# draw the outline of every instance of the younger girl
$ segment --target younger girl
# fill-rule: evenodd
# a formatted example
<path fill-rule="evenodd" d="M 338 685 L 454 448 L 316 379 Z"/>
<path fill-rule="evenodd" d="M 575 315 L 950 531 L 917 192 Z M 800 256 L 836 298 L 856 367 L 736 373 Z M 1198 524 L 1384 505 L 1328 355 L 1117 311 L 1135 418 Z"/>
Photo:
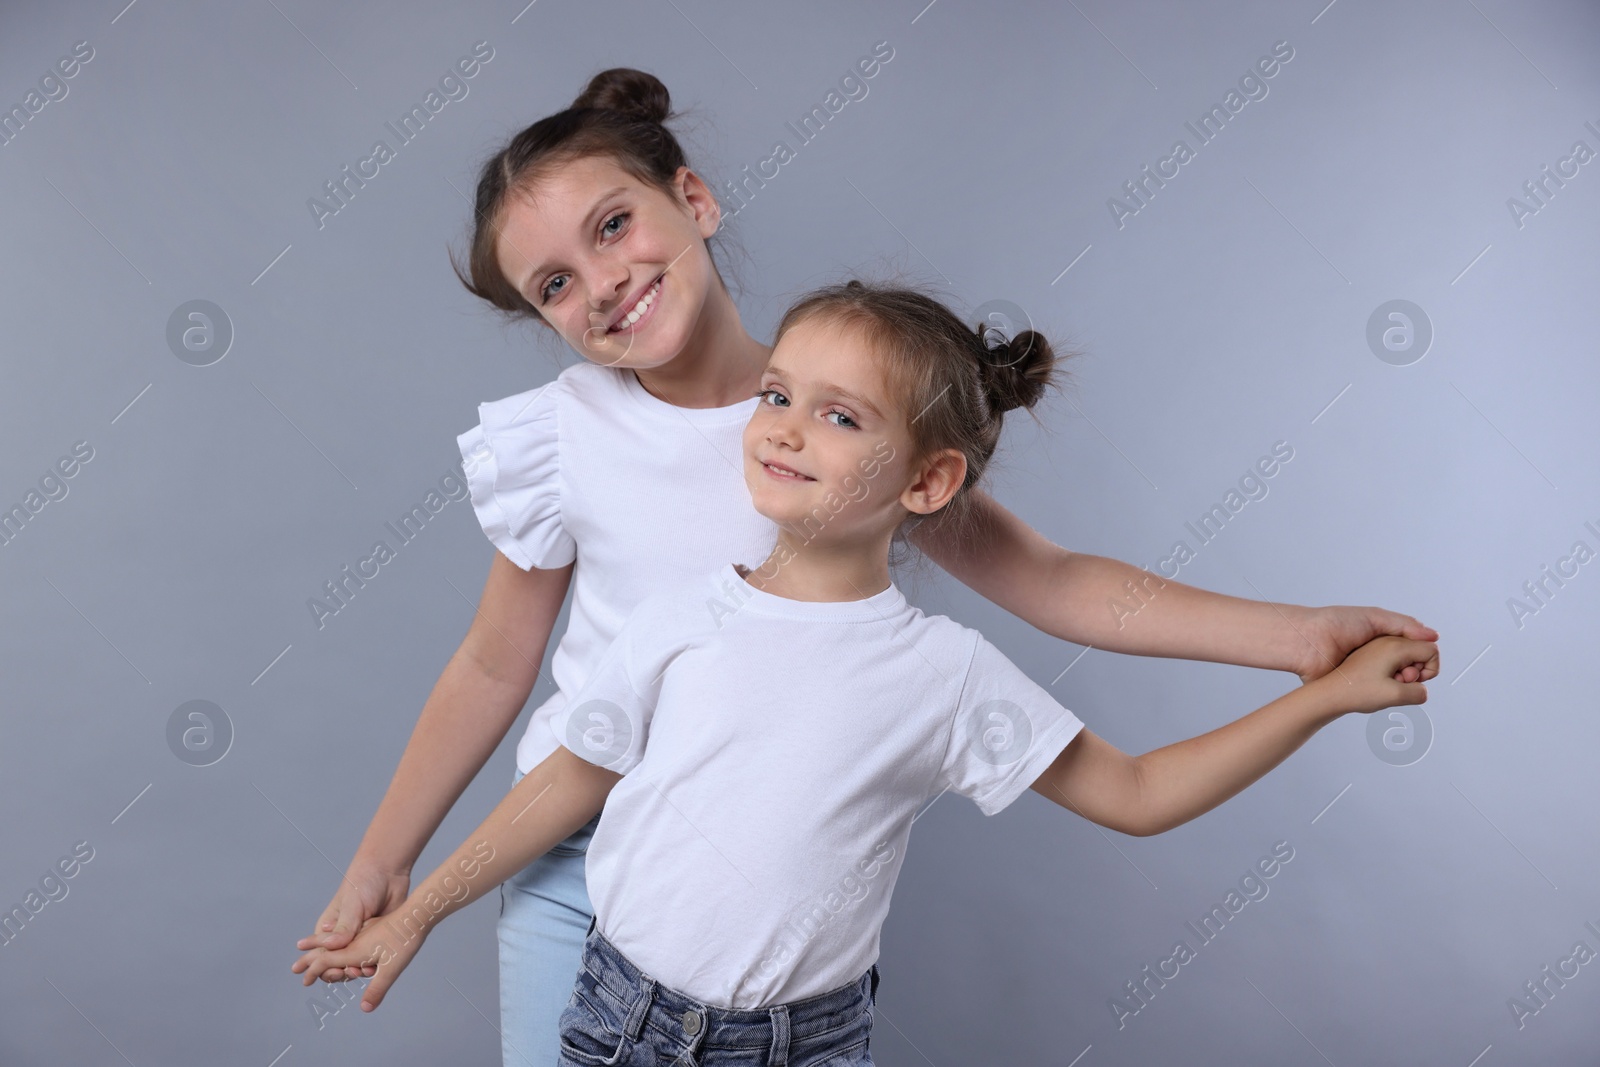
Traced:
<path fill-rule="evenodd" d="M 742 442 L 742 472 L 755 508 L 778 527 L 777 544 L 759 568 L 728 562 L 645 599 L 575 693 L 559 731 L 562 745 L 526 776 L 469 839 L 396 912 L 365 927 L 347 949 L 313 948 L 292 966 L 309 983 L 326 968 L 377 964 L 362 1009 L 375 1009 L 435 923 L 538 856 L 605 806 L 588 853 L 588 888 L 596 911 L 559 1033 L 562 1064 L 654 1064 L 678 1057 L 701 1065 L 802 1062 L 867 1064 L 880 930 L 916 813 L 947 789 L 964 795 L 992 816 L 1030 787 L 1068 810 L 1126 834 L 1154 835 L 1194 818 L 1247 787 L 1339 715 L 1426 701 L 1424 685 L 1395 680 L 1404 664 L 1435 661 L 1434 644 L 1382 636 L 1353 651 L 1334 671 L 1207 735 L 1131 758 L 1100 739 L 975 631 L 910 606 L 888 576 L 891 541 L 908 521 L 962 508 L 994 451 L 1005 410 L 1034 404 L 1053 377 L 1054 354 L 1032 330 L 994 348 L 939 303 L 913 291 L 849 283 L 811 293 L 786 313 Z"/>

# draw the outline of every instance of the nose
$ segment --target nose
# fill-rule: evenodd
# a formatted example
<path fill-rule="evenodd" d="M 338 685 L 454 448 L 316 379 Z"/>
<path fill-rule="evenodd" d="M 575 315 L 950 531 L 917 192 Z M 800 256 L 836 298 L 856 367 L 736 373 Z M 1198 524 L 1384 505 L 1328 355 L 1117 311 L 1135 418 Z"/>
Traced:
<path fill-rule="evenodd" d="M 589 301 L 592 310 L 599 312 L 607 305 L 626 296 L 629 274 L 626 265 L 609 256 L 595 258 L 590 267 L 589 274 L 591 281 Z"/>
<path fill-rule="evenodd" d="M 787 408 L 769 404 L 770 415 L 766 428 L 766 439 L 772 446 L 798 450 L 803 446 L 802 417 L 792 403 Z"/>

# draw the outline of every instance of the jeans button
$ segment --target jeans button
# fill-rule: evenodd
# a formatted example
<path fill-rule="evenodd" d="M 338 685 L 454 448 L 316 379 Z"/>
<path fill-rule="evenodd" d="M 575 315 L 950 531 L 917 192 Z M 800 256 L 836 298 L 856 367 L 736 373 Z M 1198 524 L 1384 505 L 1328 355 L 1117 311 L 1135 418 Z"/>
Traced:
<path fill-rule="evenodd" d="M 698 1033 L 701 1027 L 701 1015 L 696 1011 L 691 1009 L 684 1012 L 680 1019 L 687 1035 L 692 1037 Z"/>

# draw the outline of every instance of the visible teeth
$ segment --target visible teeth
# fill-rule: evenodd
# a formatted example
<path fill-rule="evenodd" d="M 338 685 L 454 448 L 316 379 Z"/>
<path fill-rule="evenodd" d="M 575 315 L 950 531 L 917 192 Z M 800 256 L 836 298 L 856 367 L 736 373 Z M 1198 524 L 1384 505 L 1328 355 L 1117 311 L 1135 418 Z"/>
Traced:
<path fill-rule="evenodd" d="M 658 280 L 634 306 L 625 317 L 624 321 L 629 325 L 636 323 L 646 310 L 650 307 L 659 291 L 659 284 Z"/>

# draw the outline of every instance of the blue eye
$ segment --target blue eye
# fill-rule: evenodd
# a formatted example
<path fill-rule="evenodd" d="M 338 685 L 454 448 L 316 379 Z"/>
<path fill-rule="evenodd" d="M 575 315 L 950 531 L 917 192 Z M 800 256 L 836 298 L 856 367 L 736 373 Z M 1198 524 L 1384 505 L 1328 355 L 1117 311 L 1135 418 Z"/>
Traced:
<path fill-rule="evenodd" d="M 774 406 L 787 406 L 789 402 L 787 397 L 773 389 L 765 389 L 759 390 L 756 395 L 761 398 L 763 403 L 768 403 Z"/>
<path fill-rule="evenodd" d="M 846 428 L 858 428 L 856 423 L 846 414 L 840 411 L 830 411 L 824 417 L 838 416 L 841 421 L 834 424 Z"/>
<path fill-rule="evenodd" d="M 629 213 L 625 212 L 619 212 L 606 220 L 602 226 L 602 231 L 605 236 L 613 236 L 620 231 L 620 227 L 617 229 L 611 229 L 612 223 L 619 223 L 628 218 Z"/>
<path fill-rule="evenodd" d="M 563 288 L 566 279 L 566 275 L 559 275 L 549 280 L 541 290 L 541 300 L 547 302 Z M 559 287 L 557 283 L 561 283 Z"/>

